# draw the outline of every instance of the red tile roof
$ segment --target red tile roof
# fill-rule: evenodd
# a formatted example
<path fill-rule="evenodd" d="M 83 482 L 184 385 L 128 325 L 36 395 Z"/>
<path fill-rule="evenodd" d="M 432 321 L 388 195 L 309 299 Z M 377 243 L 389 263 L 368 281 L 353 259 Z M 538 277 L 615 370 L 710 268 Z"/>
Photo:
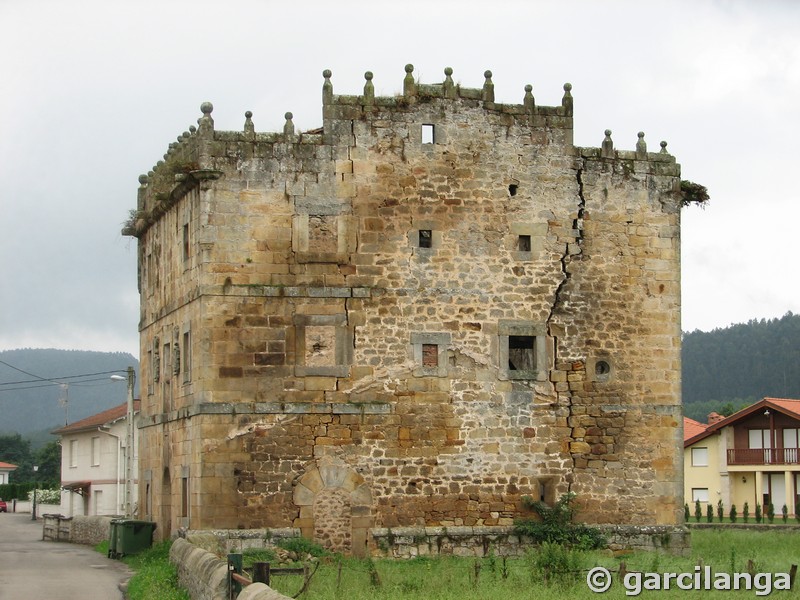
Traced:
<path fill-rule="evenodd" d="M 121 419 L 125 418 L 127 411 L 127 403 L 115 407 L 83 419 L 55 430 L 51 432 L 56 435 L 62 435 L 86 430 L 95 429 L 104 425 L 112 423 Z M 138 412 L 140 408 L 140 400 L 134 400 L 134 412 Z"/>
<path fill-rule="evenodd" d="M 0 462 L 0 469 L 13 470 L 17 468 L 17 465 L 16 465 L 9 463 L 4 462 Z"/>
<path fill-rule="evenodd" d="M 786 414 L 800 420 L 800 399 L 783 399 L 766 397 L 761 400 L 721 420 L 705 426 L 704 430 L 698 432 L 691 436 L 686 436 L 686 428 L 684 431 L 684 448 L 718 431 L 723 428 L 751 415 L 754 412 L 770 409 Z"/>
<path fill-rule="evenodd" d="M 708 425 L 699 422 L 687 417 L 684 417 L 684 441 L 694 437 L 702 433 L 707 429 Z"/>

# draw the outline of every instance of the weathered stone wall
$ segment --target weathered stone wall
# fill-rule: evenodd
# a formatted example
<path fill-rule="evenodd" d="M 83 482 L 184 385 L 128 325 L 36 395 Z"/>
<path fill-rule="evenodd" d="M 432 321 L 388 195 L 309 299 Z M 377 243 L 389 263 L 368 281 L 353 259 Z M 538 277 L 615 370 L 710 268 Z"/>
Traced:
<path fill-rule="evenodd" d="M 109 539 L 111 520 L 115 517 L 105 516 L 82 516 L 68 517 L 58 514 L 42 514 L 43 539 L 57 541 L 63 541 L 94 546 Z"/>
<path fill-rule="evenodd" d="M 143 409 L 140 504 L 165 536 L 176 528 L 295 527 L 328 546 L 366 553 L 372 527 L 510 525 L 522 512 L 522 495 L 553 500 L 566 491 L 578 492 L 582 519 L 595 523 L 680 524 L 682 519 L 680 475 L 679 167 L 666 151 L 648 154 L 641 138 L 635 152 L 616 151 L 608 135 L 599 150 L 572 145 L 572 96 L 567 85 L 561 107 L 539 107 L 527 92 L 521 105 L 495 104 L 490 77 L 481 91 L 406 82 L 402 98 L 375 98 L 366 86 L 363 96 L 336 96 L 325 77 L 322 130 L 296 135 L 289 113 L 284 134 L 256 134 L 249 114 L 242 132 L 215 132 L 209 104 L 203 106 L 198 131 L 187 132 L 140 185 L 137 218 L 128 231 L 140 240 Z"/>
<path fill-rule="evenodd" d="M 387 556 L 393 558 L 410 558 L 426 555 L 485 556 L 492 554 L 499 556 L 522 556 L 534 547 L 532 540 L 527 537 L 516 534 L 513 527 L 503 526 L 455 526 L 451 527 L 412 527 L 374 528 L 370 531 L 372 553 L 376 556 Z M 645 551 L 663 551 L 672 554 L 684 554 L 689 552 L 691 535 L 689 530 L 682 526 L 608 526 L 599 526 L 608 540 L 608 548 L 614 552 Z M 186 532 L 186 539 L 194 545 L 219 555 L 224 555 L 275 546 L 278 540 L 302 535 L 300 529 L 279 529 L 239 530 L 207 530 Z"/>

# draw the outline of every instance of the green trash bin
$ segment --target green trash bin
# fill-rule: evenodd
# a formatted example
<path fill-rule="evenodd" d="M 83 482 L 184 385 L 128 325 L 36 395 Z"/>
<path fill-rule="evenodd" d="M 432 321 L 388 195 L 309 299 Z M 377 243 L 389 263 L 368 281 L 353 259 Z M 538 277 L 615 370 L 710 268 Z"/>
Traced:
<path fill-rule="evenodd" d="M 153 539 L 153 533 L 156 526 L 155 522 L 127 519 L 121 519 L 117 525 L 117 536 L 115 550 L 116 558 L 120 558 L 127 555 L 137 554 L 151 547 Z"/>
<path fill-rule="evenodd" d="M 122 519 L 112 519 L 110 523 L 108 557 L 113 559 L 117 557 L 117 549 L 119 537 L 119 525 Z"/>

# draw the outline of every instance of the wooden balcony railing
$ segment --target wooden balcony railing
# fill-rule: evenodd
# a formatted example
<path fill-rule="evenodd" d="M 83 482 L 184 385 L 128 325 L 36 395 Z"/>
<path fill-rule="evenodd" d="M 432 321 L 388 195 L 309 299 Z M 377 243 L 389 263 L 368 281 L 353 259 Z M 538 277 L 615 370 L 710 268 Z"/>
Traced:
<path fill-rule="evenodd" d="M 797 464 L 799 452 L 797 448 L 777 448 L 773 449 L 727 449 L 727 465 L 758 465 L 781 464 Z"/>

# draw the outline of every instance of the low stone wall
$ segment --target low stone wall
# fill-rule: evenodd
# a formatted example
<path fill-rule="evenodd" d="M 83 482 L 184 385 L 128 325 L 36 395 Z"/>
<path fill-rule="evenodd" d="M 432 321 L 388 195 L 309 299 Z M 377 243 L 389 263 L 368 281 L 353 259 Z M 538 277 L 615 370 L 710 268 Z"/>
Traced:
<path fill-rule="evenodd" d="M 275 545 L 276 540 L 301 536 L 300 528 L 275 528 L 273 529 L 226 530 L 184 530 L 179 535 L 195 545 L 211 552 L 222 556 L 232 553 L 241 553 L 249 549 L 260 549 Z"/>
<path fill-rule="evenodd" d="M 688 528 L 681 526 L 604 526 L 600 528 L 605 534 L 609 541 L 609 549 L 616 552 L 639 550 L 648 551 L 658 550 L 677 555 L 689 555 L 691 547 L 691 534 Z"/>
<path fill-rule="evenodd" d="M 63 541 L 94 546 L 109 538 L 111 520 L 118 517 L 106 516 L 87 516 L 65 517 L 59 514 L 42 514 L 43 526 L 43 540 Z"/>
<path fill-rule="evenodd" d="M 193 600 L 228 600 L 228 563 L 215 554 L 197 546 L 182 538 L 177 538 L 173 543 L 170 550 L 170 561 L 175 564 L 180 585 L 186 589 Z M 242 592 L 238 596 L 238 600 L 292 600 L 262 583 L 255 583 L 243 588 Z M 206 536 L 207 540 L 214 536 Z"/>
<path fill-rule="evenodd" d="M 410 558 L 423 555 L 450 555 L 474 557 L 488 556 L 491 552 L 498 556 L 521 556 L 534 544 L 530 538 L 516 534 L 513 527 L 421 527 L 372 529 L 371 534 L 376 547 L 388 556 L 396 558 Z M 599 526 L 609 540 L 609 547 L 612 551 L 657 550 L 679 555 L 688 553 L 690 546 L 690 533 L 685 527 L 665 526 Z"/>
<path fill-rule="evenodd" d="M 370 532 L 374 554 L 398 558 L 410 558 L 423 555 L 450 555 L 476 557 L 486 556 L 491 552 L 498 556 L 522 556 L 533 544 L 532 539 L 516 534 L 511 526 L 456 526 L 452 527 L 423 527 L 373 528 Z M 684 526 L 612 526 L 599 526 L 609 540 L 609 549 L 616 552 L 640 550 L 649 551 L 657 550 L 679 555 L 687 554 L 690 549 L 690 531 Z M 278 539 L 299 536 L 301 530 L 292 528 L 277 529 L 187 531 L 182 534 L 191 542 L 212 552 L 222 555 L 233 552 L 240 553 L 248 549 L 273 546 Z"/>
<path fill-rule="evenodd" d="M 226 600 L 228 596 L 227 575 L 227 563 L 214 554 L 191 544 L 184 539 L 178 538 L 172 544 L 170 551 L 170 561 L 175 564 L 180 585 L 188 591 L 192 600 Z"/>

